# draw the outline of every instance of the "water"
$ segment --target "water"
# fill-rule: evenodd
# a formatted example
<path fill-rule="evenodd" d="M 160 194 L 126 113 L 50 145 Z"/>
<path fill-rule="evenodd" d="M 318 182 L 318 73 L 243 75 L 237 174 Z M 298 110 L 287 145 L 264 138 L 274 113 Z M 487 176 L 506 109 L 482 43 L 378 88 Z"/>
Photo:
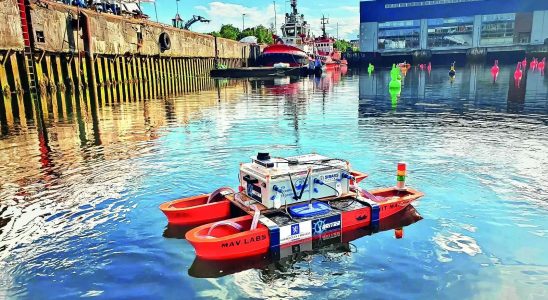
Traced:
<path fill-rule="evenodd" d="M 170 99 L 99 105 L 95 111 L 87 101 L 77 101 L 63 113 L 55 115 L 50 110 L 42 125 L 33 114 L 1 124 L 0 155 L 0 298 L 68 298 L 97 296 L 103 298 L 282 298 L 289 295 L 296 298 L 487 298 L 547 299 L 548 282 L 548 235 L 546 215 L 548 208 L 548 78 L 531 72 L 517 90 L 513 85 L 513 67 L 503 67 L 497 83 L 493 84 L 487 67 L 461 68 L 452 84 L 448 79 L 446 69 L 434 69 L 431 74 L 412 70 L 407 74 L 400 100 L 393 102 L 387 90 L 389 71 L 378 71 L 374 74 L 333 74 L 321 80 L 221 81 L 217 88 Z M 409 165 L 408 184 L 427 194 L 414 206 L 423 219 L 404 228 L 404 239 L 395 239 L 393 229 L 357 239 L 348 244 L 330 246 L 313 255 L 305 254 L 277 263 L 249 262 L 240 266 L 253 268 L 211 279 L 195 278 L 189 270 L 195 261 L 192 247 L 182 239 L 165 237 L 166 221 L 157 206 L 167 200 L 211 191 L 220 186 L 236 186 L 238 165 L 262 149 L 277 155 L 284 156 L 316 151 L 326 155 L 350 159 L 356 169 L 370 173 L 364 188 L 394 185 L 395 162 L 405 160 Z"/>

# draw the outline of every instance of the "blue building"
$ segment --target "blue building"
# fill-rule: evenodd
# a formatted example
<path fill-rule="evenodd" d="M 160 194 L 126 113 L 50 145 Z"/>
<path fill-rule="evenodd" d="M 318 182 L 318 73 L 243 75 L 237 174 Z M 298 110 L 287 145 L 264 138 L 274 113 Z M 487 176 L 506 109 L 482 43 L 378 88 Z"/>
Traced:
<path fill-rule="evenodd" d="M 470 49 L 478 49 L 480 53 L 508 51 L 526 51 L 532 45 L 548 44 L 548 0 L 386 0 L 371 0 L 360 2 L 360 51 L 385 56 L 401 54 L 425 53 L 432 54 L 455 53 L 470 53 Z"/>

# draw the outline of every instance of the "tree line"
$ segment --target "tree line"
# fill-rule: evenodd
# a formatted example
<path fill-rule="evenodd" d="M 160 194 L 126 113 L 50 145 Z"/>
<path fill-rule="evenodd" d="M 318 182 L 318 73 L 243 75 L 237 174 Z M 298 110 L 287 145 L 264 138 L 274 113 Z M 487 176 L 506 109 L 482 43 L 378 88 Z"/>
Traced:
<path fill-rule="evenodd" d="M 268 28 L 262 25 L 259 25 L 251 28 L 247 28 L 242 31 L 238 28 L 230 24 L 222 25 L 221 30 L 209 33 L 214 36 L 225 38 L 233 40 L 240 40 L 248 36 L 256 36 L 258 43 L 272 44 L 274 42 L 272 36 L 272 31 Z"/>
<path fill-rule="evenodd" d="M 273 32 L 271 28 L 268 28 L 262 25 L 254 26 L 256 27 L 247 28 L 242 31 L 237 27 L 236 27 L 231 24 L 225 24 L 221 26 L 220 31 L 215 31 L 210 33 L 210 35 L 229 39 L 234 40 L 240 40 L 248 36 L 255 36 L 258 43 L 268 44 L 272 44 L 274 41 L 272 36 Z M 334 47 L 342 52 L 351 51 L 360 51 L 356 49 L 353 49 L 351 45 L 347 40 L 340 39 L 334 42 Z"/>

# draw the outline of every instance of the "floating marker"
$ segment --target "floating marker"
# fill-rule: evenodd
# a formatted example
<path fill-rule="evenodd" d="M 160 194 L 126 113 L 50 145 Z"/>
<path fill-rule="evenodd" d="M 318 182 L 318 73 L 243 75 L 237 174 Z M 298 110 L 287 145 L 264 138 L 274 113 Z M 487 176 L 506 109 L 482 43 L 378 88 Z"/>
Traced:
<path fill-rule="evenodd" d="M 403 229 L 401 226 L 400 228 L 396 228 L 395 231 L 395 237 L 396 239 L 400 239 L 403 238 Z"/>
<path fill-rule="evenodd" d="M 401 190 L 405 189 L 406 169 L 406 163 L 404 162 L 399 162 L 397 166 L 397 186 L 396 184 L 397 189 Z"/>

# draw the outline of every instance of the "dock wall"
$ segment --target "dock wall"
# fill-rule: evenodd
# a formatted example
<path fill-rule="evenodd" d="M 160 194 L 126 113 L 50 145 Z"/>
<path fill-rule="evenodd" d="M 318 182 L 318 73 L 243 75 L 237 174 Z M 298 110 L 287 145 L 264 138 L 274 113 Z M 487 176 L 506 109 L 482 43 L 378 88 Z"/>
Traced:
<path fill-rule="evenodd" d="M 147 20 L 96 12 L 54 2 L 29 0 L 0 0 L 0 15 L 5 16 L 0 23 L 0 96 L 7 103 L 17 94 L 27 94 L 33 92 L 33 77 L 37 93 L 42 96 L 67 91 L 89 95 L 91 100 L 114 101 L 130 101 L 142 99 L 160 98 L 195 90 L 217 63 L 233 67 L 253 64 L 260 50 L 257 46 L 253 46 L 235 41 L 179 29 Z M 19 7 L 20 2 L 25 4 L 29 29 L 30 47 L 26 47 Z M 161 46 L 162 36 L 168 34 L 171 44 L 168 50 Z M 29 63 L 34 66 L 29 73 Z"/>

